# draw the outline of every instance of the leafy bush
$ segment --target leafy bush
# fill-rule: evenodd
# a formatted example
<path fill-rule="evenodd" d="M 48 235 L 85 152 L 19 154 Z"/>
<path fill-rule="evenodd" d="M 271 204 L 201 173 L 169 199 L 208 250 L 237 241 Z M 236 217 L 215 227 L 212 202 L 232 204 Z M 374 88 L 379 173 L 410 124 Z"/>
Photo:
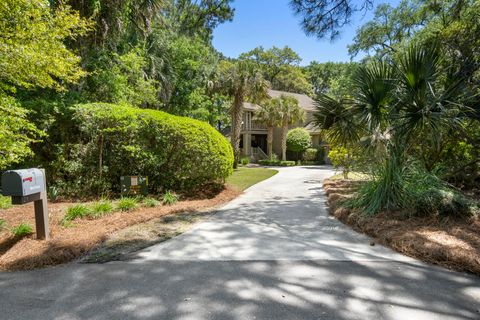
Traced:
<path fill-rule="evenodd" d="M 342 147 L 333 147 L 329 152 L 328 156 L 331 161 L 333 166 L 337 169 L 341 167 L 344 175 L 344 179 L 348 179 L 348 174 L 352 169 L 354 165 L 357 158 L 354 153 L 354 150 L 348 148 Z"/>
<path fill-rule="evenodd" d="M 262 160 L 259 160 L 259 164 L 267 166 L 295 166 L 295 161 L 289 161 L 271 160 L 266 159 Z"/>
<path fill-rule="evenodd" d="M 92 210 L 86 206 L 81 204 L 78 204 L 67 208 L 66 213 L 64 217 L 62 222 L 65 222 L 74 220 L 78 218 L 83 218 L 88 216 L 92 214 Z"/>
<path fill-rule="evenodd" d="M 5 219 L 1 219 L 0 217 L 0 231 L 1 231 L 5 228 L 6 224 L 6 220 Z"/>
<path fill-rule="evenodd" d="M 291 130 L 290 130 L 287 135 L 287 150 L 298 154 L 303 152 L 308 148 L 310 147 L 311 143 L 311 138 L 309 133 L 306 129 L 302 128 L 296 128 Z"/>
<path fill-rule="evenodd" d="M 33 233 L 33 229 L 31 225 L 24 223 L 22 223 L 17 226 L 13 227 L 11 230 L 12 233 L 15 237 L 20 238 L 29 235 Z"/>
<path fill-rule="evenodd" d="M 250 158 L 248 157 L 242 157 L 240 161 L 242 165 L 248 165 L 250 162 Z"/>
<path fill-rule="evenodd" d="M 163 196 L 162 200 L 163 204 L 167 205 L 171 205 L 175 204 L 178 200 L 178 196 L 172 192 L 168 190 L 167 190 Z"/>
<path fill-rule="evenodd" d="M 107 200 L 102 200 L 102 201 L 94 203 L 92 207 L 92 210 L 90 216 L 94 218 L 99 218 L 105 215 L 107 215 L 113 212 L 113 206 L 111 202 Z"/>
<path fill-rule="evenodd" d="M 69 148 L 59 150 L 60 155 L 54 165 L 51 177 L 59 177 L 54 181 L 65 189 L 78 195 L 103 194 L 107 191 L 119 191 L 119 179 L 120 175 L 143 174 L 148 175 L 150 188 L 157 192 L 163 188 L 179 191 L 187 191 L 218 180 L 222 181 L 233 172 L 233 151 L 227 140 L 217 131 L 206 123 L 188 118 L 170 115 L 160 111 L 108 104 L 99 103 L 78 105 L 70 110 L 73 128 L 68 129 L 77 133 L 74 142 L 69 143 Z"/>
<path fill-rule="evenodd" d="M 137 206 L 137 199 L 135 198 L 127 197 L 123 197 L 118 201 L 117 208 L 122 211 L 129 211 L 136 208 Z"/>
<path fill-rule="evenodd" d="M 349 201 L 348 205 L 359 208 L 365 213 L 371 215 L 383 210 L 406 210 L 412 214 L 423 215 L 434 215 L 445 216 L 449 215 L 464 216 L 478 215 L 480 211 L 479 203 L 469 199 L 459 192 L 451 188 L 444 182 L 434 175 L 430 173 L 417 168 L 412 164 L 409 166 L 402 166 L 392 160 L 387 162 L 385 167 L 379 172 L 374 180 L 368 182 L 359 189 L 357 195 L 353 200 Z"/>
<path fill-rule="evenodd" d="M 0 209 L 7 209 L 11 207 L 12 207 L 11 198 L 9 197 L 1 196 L 0 194 Z"/>
<path fill-rule="evenodd" d="M 143 200 L 143 205 L 146 207 L 151 207 L 149 208 L 155 207 L 161 204 L 160 203 L 158 200 L 151 198 L 147 198 Z"/>
<path fill-rule="evenodd" d="M 313 162 L 317 161 L 318 157 L 319 150 L 315 148 L 308 148 L 304 151 L 303 155 L 303 159 L 306 161 L 309 161 Z"/>

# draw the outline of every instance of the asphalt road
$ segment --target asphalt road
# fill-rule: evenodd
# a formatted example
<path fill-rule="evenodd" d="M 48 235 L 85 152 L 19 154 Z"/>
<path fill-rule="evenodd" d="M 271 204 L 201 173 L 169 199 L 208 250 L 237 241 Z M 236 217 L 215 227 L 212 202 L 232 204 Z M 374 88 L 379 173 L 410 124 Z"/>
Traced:
<path fill-rule="evenodd" d="M 333 173 L 328 167 L 295 167 L 281 169 L 280 173 L 268 180 L 254 186 L 223 208 L 211 219 L 198 225 L 190 231 L 171 240 L 138 252 L 133 260 L 94 265 L 76 263 L 29 272 L 0 273 L 0 319 L 226 319 L 469 319 L 480 319 L 480 278 L 424 264 L 393 252 L 379 245 L 371 246 L 368 238 L 353 231 L 327 215 L 321 181 Z"/>

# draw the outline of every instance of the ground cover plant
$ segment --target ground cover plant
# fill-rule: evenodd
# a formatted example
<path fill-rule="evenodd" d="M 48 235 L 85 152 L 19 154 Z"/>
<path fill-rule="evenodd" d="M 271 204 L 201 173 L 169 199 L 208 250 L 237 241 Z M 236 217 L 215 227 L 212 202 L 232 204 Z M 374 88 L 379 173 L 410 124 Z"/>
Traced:
<path fill-rule="evenodd" d="M 20 238 L 24 237 L 33 233 L 33 229 L 32 226 L 26 223 L 22 223 L 18 225 L 11 228 L 11 231 L 15 238 Z"/>
<path fill-rule="evenodd" d="M 167 190 L 163 196 L 162 199 L 162 203 L 166 205 L 171 205 L 175 204 L 178 200 L 178 195 L 177 195 L 169 190 Z"/>
<path fill-rule="evenodd" d="M 11 202 L 11 198 L 9 197 L 5 197 L 0 195 L 0 209 L 7 209 L 11 207 L 12 206 Z"/>
<path fill-rule="evenodd" d="M 130 197 L 122 197 L 118 202 L 116 207 L 122 211 L 128 211 L 132 210 L 136 208 L 138 204 L 138 199 Z"/>

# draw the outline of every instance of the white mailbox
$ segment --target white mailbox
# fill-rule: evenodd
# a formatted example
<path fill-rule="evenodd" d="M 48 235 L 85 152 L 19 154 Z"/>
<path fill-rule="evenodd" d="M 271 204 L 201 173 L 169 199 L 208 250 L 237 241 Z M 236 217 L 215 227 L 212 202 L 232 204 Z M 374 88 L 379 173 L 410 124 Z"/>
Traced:
<path fill-rule="evenodd" d="M 21 205 L 26 203 L 33 202 L 34 206 L 36 230 L 37 239 L 49 240 L 49 227 L 48 210 L 46 190 L 46 180 L 45 171 L 42 169 L 33 168 L 31 169 L 13 170 L 7 171 L 2 174 L 1 180 L 2 194 L 5 196 L 12 196 L 12 204 L 17 205 Z"/>
<path fill-rule="evenodd" d="M 39 169 L 34 168 L 32 169 L 12 170 L 4 172 L 1 179 L 2 190 L 3 196 L 24 197 L 29 196 L 35 194 L 45 191 L 45 177 L 43 171 Z"/>

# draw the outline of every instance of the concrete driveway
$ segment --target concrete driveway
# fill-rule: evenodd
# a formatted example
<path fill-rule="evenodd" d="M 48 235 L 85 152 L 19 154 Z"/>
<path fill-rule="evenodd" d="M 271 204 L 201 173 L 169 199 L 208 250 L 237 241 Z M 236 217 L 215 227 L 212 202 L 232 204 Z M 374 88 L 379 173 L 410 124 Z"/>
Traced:
<path fill-rule="evenodd" d="M 0 319 L 6 319 L 464 319 L 480 319 L 480 278 L 427 265 L 395 253 L 379 245 L 371 246 L 368 238 L 358 234 L 328 216 L 321 184 L 324 178 L 333 174 L 329 167 L 294 167 L 281 169 L 279 174 L 247 190 L 244 194 L 224 207 L 211 219 L 198 225 L 190 231 L 174 239 L 138 252 L 133 260 L 99 265 L 72 264 L 30 272 L 0 273 Z"/>

